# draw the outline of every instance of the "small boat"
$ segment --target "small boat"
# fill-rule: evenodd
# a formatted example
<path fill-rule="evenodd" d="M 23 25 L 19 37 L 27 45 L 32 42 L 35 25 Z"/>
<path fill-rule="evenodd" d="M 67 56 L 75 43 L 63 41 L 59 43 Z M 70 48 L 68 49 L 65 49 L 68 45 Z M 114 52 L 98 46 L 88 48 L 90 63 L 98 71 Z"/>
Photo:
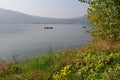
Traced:
<path fill-rule="evenodd" d="M 83 26 L 83 28 L 87 28 L 87 26 Z"/>
<path fill-rule="evenodd" d="M 53 29 L 53 27 L 44 27 L 44 29 Z"/>

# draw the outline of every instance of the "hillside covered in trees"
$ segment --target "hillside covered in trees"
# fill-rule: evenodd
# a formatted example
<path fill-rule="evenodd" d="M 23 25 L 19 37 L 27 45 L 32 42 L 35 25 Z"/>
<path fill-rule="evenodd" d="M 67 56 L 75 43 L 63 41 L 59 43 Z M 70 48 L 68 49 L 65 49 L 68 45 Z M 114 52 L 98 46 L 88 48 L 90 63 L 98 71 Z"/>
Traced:
<path fill-rule="evenodd" d="M 92 30 L 90 31 L 92 36 L 92 42 L 87 45 L 83 46 L 80 48 L 73 50 L 69 50 L 65 49 L 62 51 L 55 54 L 54 53 L 51 49 L 48 52 L 45 56 L 41 56 L 37 58 L 32 59 L 22 63 L 18 63 L 17 58 L 17 56 L 13 56 L 14 63 L 4 63 L 0 68 L 0 79 L 5 80 L 53 80 L 120 80 L 120 31 L 120 0 L 80 0 L 81 2 L 88 3 L 90 6 L 88 10 L 88 14 L 89 22 L 94 25 L 93 26 Z"/>

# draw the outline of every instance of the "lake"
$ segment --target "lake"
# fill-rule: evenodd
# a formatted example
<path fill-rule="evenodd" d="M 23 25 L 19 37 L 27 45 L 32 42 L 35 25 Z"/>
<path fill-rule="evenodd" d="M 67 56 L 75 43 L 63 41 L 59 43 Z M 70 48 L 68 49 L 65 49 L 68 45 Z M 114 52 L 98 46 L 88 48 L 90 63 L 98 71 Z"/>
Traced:
<path fill-rule="evenodd" d="M 85 31 L 90 29 L 89 27 L 85 28 L 82 27 L 85 25 L 77 24 L 0 24 L 0 57 L 4 59 L 10 59 L 15 54 L 17 54 L 21 59 L 30 57 L 39 55 L 43 55 L 44 53 L 48 51 L 49 47 L 50 47 L 55 51 L 59 51 L 63 49 L 65 47 L 69 49 L 73 49 L 81 47 L 83 45 L 87 44 L 90 39 L 90 34 Z M 54 28 L 52 29 L 44 29 L 45 26 L 49 26 Z"/>

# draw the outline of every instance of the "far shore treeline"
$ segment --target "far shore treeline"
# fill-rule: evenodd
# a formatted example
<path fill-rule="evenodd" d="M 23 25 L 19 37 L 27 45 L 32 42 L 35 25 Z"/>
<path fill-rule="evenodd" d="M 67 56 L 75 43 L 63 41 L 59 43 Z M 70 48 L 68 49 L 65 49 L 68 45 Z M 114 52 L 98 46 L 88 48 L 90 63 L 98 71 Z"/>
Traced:
<path fill-rule="evenodd" d="M 14 11 L 0 8 L 0 14 L 1 12 L 0 17 L 0 24 L 88 24 L 89 25 L 87 17 L 87 14 L 84 15 L 84 16 L 72 18 L 51 18 L 36 16 L 30 15 L 19 12 Z"/>
<path fill-rule="evenodd" d="M 84 3 L 86 3 L 90 5 L 88 9 L 88 18 L 90 23 L 93 24 L 93 28 L 90 31 L 92 37 L 92 41 L 88 44 L 76 49 L 72 50 L 65 49 L 60 52 L 56 53 L 55 53 L 50 49 L 46 55 L 33 58 L 25 62 L 18 63 L 17 59 L 17 55 L 13 57 L 14 62 L 12 63 L 5 62 L 5 63 L 0 64 L 0 79 L 3 80 L 120 80 L 120 0 L 78 0 Z"/>

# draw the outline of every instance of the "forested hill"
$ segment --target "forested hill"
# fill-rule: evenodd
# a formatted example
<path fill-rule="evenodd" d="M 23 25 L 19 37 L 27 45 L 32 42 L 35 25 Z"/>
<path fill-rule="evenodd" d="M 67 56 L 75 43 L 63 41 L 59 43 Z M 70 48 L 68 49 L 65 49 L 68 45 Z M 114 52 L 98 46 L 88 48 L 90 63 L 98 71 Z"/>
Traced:
<path fill-rule="evenodd" d="M 8 10 L 6 9 L 1 9 L 0 7 L 0 24 L 45 24 L 43 23 L 48 24 L 46 23 L 52 24 L 50 23 L 55 24 L 77 24 L 75 23 L 80 24 L 88 24 L 88 22 L 87 15 L 81 16 L 83 17 L 71 18 L 50 18 L 44 17 L 34 16 L 22 13 L 15 11 Z"/>

